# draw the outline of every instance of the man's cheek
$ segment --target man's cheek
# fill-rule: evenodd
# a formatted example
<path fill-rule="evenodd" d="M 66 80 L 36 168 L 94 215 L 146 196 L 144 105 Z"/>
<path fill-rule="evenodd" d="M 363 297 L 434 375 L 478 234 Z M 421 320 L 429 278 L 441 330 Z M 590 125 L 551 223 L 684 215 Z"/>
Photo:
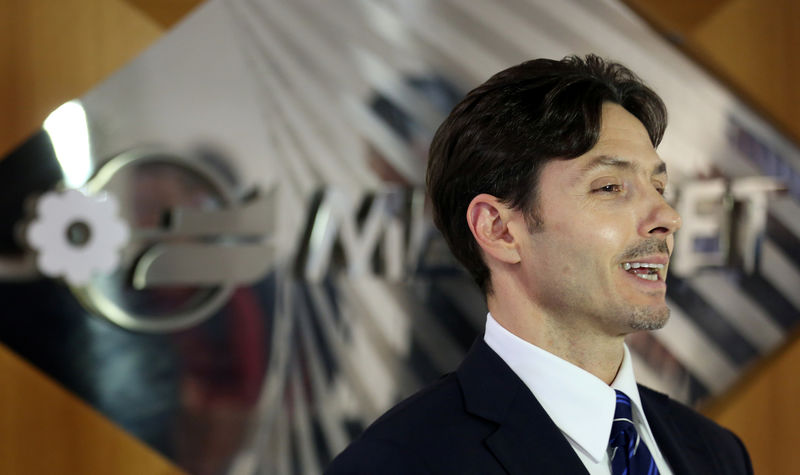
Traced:
<path fill-rule="evenodd" d="M 591 231 L 589 234 L 587 243 L 593 244 L 594 246 L 603 245 L 614 247 L 624 246 L 625 245 L 622 234 L 617 227 L 609 226 L 598 226 L 593 233 Z"/>

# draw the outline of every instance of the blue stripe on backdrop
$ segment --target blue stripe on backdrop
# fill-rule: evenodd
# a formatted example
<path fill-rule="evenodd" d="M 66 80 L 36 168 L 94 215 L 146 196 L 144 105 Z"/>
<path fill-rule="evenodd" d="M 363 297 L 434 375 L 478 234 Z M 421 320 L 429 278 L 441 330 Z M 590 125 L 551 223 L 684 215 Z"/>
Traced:
<path fill-rule="evenodd" d="M 690 279 L 683 279 L 670 275 L 667 280 L 668 287 L 668 297 L 681 308 L 716 345 L 729 356 L 732 361 L 740 366 L 749 362 L 760 353 L 728 322 L 726 317 L 709 304 L 692 288 Z"/>
<path fill-rule="evenodd" d="M 362 421 L 357 419 L 353 419 L 347 418 L 342 422 L 344 426 L 345 431 L 348 435 L 351 440 L 354 439 L 360 435 L 366 427 Z"/>
<path fill-rule="evenodd" d="M 737 277 L 741 288 L 750 298 L 759 303 L 782 328 L 788 331 L 794 328 L 800 320 L 800 311 L 796 308 L 771 284 L 760 274 L 746 275 L 740 273 Z"/>
<path fill-rule="evenodd" d="M 693 405 L 694 404 L 709 397 L 711 393 L 709 389 L 705 385 L 701 383 L 697 377 L 690 373 L 688 373 L 688 403 Z"/>
<path fill-rule="evenodd" d="M 300 456 L 298 450 L 298 436 L 294 428 L 291 424 L 288 433 L 289 431 L 289 444 L 288 444 L 290 451 L 290 463 L 292 470 L 292 475 L 302 475 L 301 473 Z"/>
<path fill-rule="evenodd" d="M 674 398 L 688 404 L 694 404 L 710 395 L 710 390 L 658 339 L 650 332 L 638 332 L 626 338 L 626 342 L 632 354 L 639 359 L 659 376 L 666 385 L 662 390 Z"/>
<path fill-rule="evenodd" d="M 315 451 L 319 465 L 325 467 L 333 457 L 336 454 L 332 454 L 324 436 L 323 429 L 317 417 L 312 418 L 312 434 L 314 445 L 316 449 Z"/>
<path fill-rule="evenodd" d="M 324 335 L 324 331 L 320 328 L 319 315 L 317 310 L 309 293 L 308 285 L 314 285 L 312 284 L 298 285 L 301 296 L 300 301 L 304 302 L 310 316 L 309 320 L 311 324 L 311 332 L 317 349 L 321 355 L 322 362 L 326 371 L 327 381 L 331 382 L 337 370 L 338 363 L 331 348 L 328 340 Z"/>
<path fill-rule="evenodd" d="M 800 268 L 800 239 L 772 214 L 769 214 L 767 218 L 766 233 L 769 238 L 775 243 L 792 262 L 795 268 Z"/>
<path fill-rule="evenodd" d="M 483 333 L 483 328 L 476 328 L 471 325 L 471 320 L 455 302 L 464 295 L 452 295 L 446 287 L 441 286 L 439 281 L 431 280 L 430 289 L 425 302 L 426 306 L 441 325 L 445 327 L 449 335 L 457 341 L 464 353 L 468 350 L 478 335 Z M 461 287 L 461 292 L 469 292 L 474 285 L 470 282 L 464 282 L 465 285 Z"/>

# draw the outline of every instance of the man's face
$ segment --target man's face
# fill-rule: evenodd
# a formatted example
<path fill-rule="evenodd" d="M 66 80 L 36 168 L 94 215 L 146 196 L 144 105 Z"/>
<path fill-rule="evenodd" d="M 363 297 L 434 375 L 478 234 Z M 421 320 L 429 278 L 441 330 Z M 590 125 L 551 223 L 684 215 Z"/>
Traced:
<path fill-rule="evenodd" d="M 575 159 L 550 161 L 543 169 L 539 178 L 537 215 L 541 226 L 523 237 L 521 271 L 529 296 L 539 307 L 562 325 L 613 336 L 623 335 L 635 330 L 661 328 L 670 314 L 665 302 L 667 264 L 673 245 L 673 234 L 680 226 L 680 218 L 661 196 L 667 183 L 666 168 L 653 147 L 645 128 L 636 118 L 619 105 L 607 103 L 603 106 L 602 127 L 598 143 L 589 152 Z"/>

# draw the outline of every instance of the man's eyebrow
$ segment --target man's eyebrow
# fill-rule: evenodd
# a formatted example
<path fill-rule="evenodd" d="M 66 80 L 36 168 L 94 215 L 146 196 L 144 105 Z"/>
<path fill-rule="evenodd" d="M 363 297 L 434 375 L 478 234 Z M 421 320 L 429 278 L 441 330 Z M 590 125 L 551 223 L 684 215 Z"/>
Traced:
<path fill-rule="evenodd" d="M 598 168 L 609 168 L 632 169 L 639 168 L 633 163 L 615 156 L 601 155 L 594 158 L 581 169 L 582 175 Z"/>
<path fill-rule="evenodd" d="M 654 168 L 651 174 L 651 175 L 655 176 L 656 175 L 666 175 L 667 173 L 667 167 L 665 162 L 661 161 L 654 167 Z"/>
<path fill-rule="evenodd" d="M 615 156 L 601 155 L 593 159 L 583 167 L 582 166 L 581 173 L 582 175 L 598 168 L 615 168 L 635 171 L 639 169 L 639 164 Z M 651 173 L 651 176 L 667 174 L 667 170 L 666 163 L 660 160 L 653 169 Z"/>

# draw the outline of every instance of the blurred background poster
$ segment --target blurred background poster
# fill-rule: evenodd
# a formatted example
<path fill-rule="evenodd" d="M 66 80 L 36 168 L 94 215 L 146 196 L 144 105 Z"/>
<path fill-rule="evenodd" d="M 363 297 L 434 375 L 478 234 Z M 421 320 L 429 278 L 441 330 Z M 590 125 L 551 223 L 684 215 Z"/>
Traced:
<path fill-rule="evenodd" d="M 406 395 L 454 368 L 482 329 L 486 308 L 481 294 L 450 254 L 431 222 L 422 190 L 428 142 L 439 124 L 462 95 L 498 70 L 531 58 L 594 53 L 626 63 L 661 95 L 670 111 L 670 126 L 659 152 L 669 165 L 671 182 L 667 197 L 685 218 L 671 266 L 668 299 L 673 314 L 666 329 L 629 337 L 639 381 L 689 404 L 701 404 L 725 394 L 755 362 L 781 348 L 800 318 L 800 149 L 619 2 L 504 0 L 491 2 L 360 0 L 333 2 L 261 0 L 210 0 L 200 5 L 137 58 L 87 92 L 55 108 L 36 131 L 0 159 L 0 296 L 3 302 L 0 341 L 130 433 L 190 473 L 316 473 L 375 417 Z M 6 8 L 40 18 L 19 6 Z M 134 1 L 124 8 L 149 8 Z"/>

